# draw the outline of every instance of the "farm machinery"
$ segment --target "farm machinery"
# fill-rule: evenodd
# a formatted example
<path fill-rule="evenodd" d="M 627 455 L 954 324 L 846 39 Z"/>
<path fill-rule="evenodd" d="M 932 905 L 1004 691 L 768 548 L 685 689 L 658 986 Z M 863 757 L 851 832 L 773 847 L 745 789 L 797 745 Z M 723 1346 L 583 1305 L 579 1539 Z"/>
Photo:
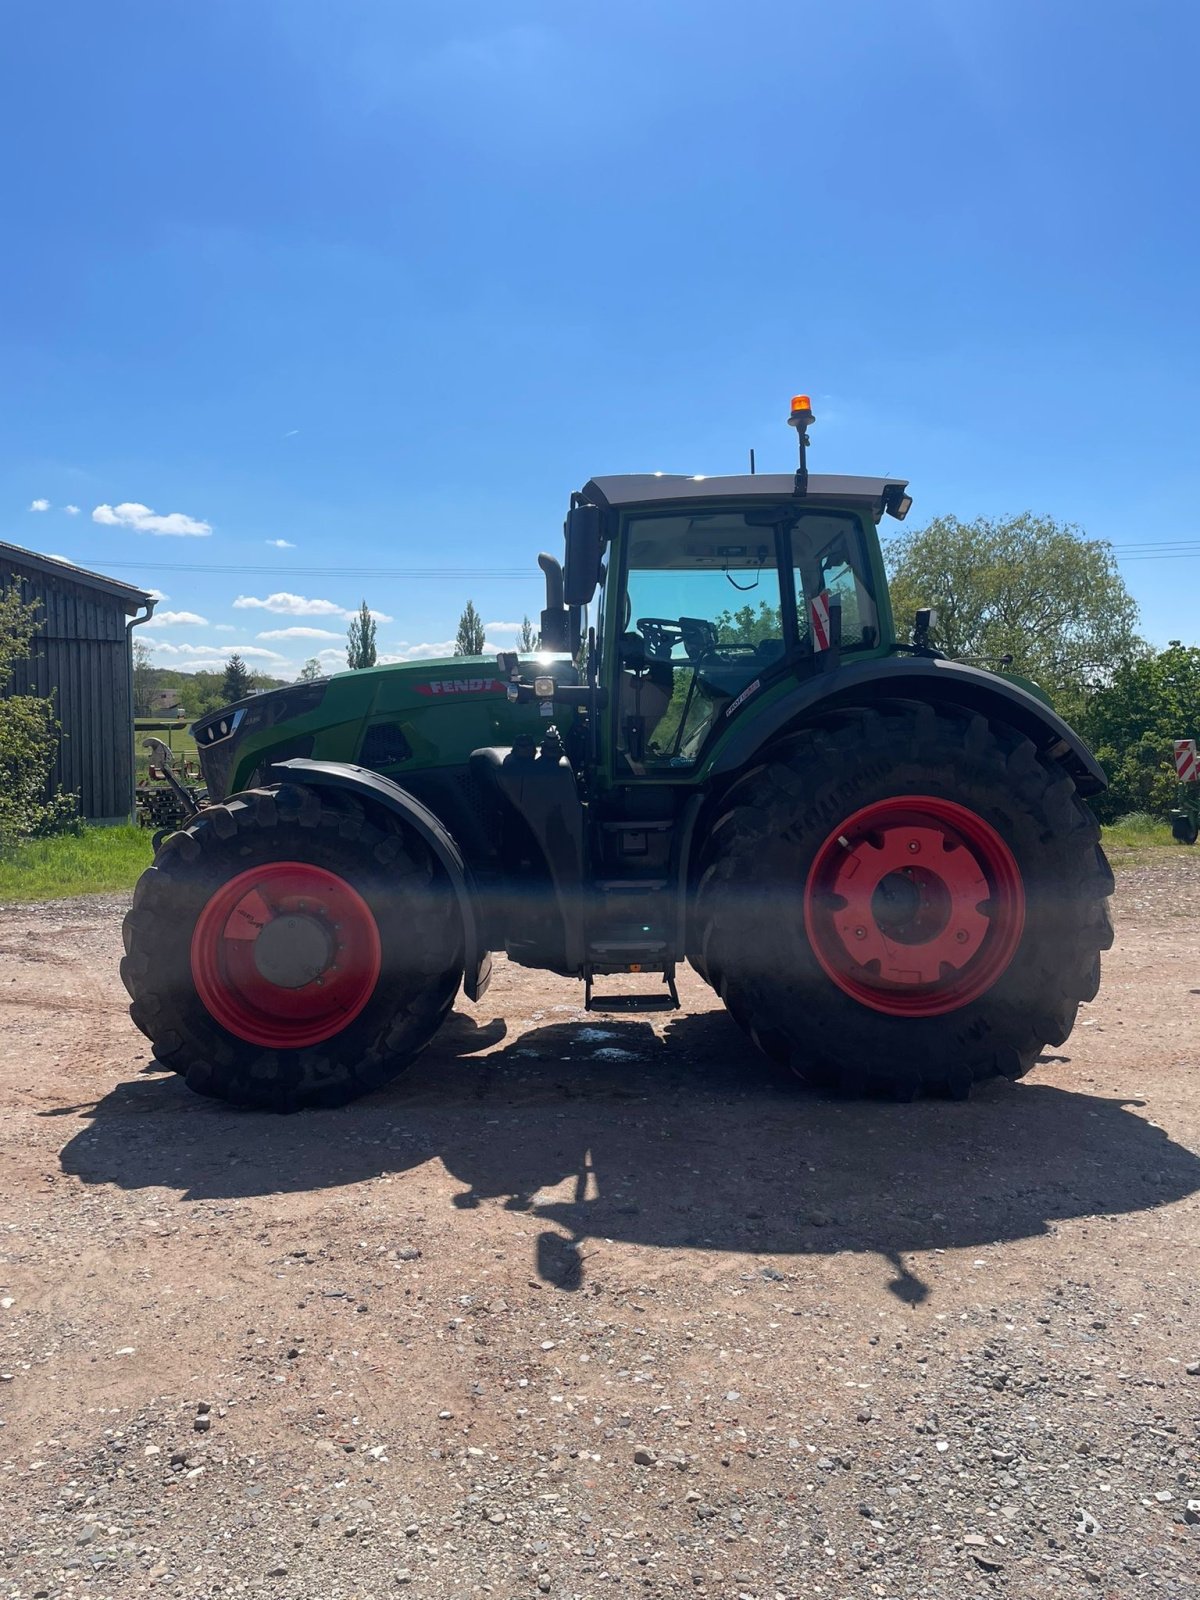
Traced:
<path fill-rule="evenodd" d="M 1196 740 L 1184 738 L 1173 741 L 1173 754 L 1178 786 L 1177 804 L 1170 814 L 1173 837 L 1180 842 L 1194 846 L 1200 834 L 1200 762 L 1197 757 Z"/>
<path fill-rule="evenodd" d="M 346 673 L 257 695 L 202 718 L 192 726 L 210 804 L 162 840 L 126 918 L 122 976 L 156 1056 L 201 1093 L 277 1110 L 338 1104 L 383 1086 L 436 1034 L 460 992 L 476 1003 L 488 987 L 493 957 L 579 979 L 590 1010 L 646 1011 L 677 1006 L 676 969 L 689 961 L 761 1051 L 811 1082 L 845 1094 L 966 1096 L 981 1079 L 1023 1076 L 1047 1045 L 1059 1046 L 1098 985 L 1112 879 L 1087 802 L 1107 781 L 1092 754 L 1031 684 L 946 658 L 930 645 L 928 612 L 901 636 L 892 617 L 877 528 L 910 508 L 905 480 L 810 474 L 806 463 L 811 404 L 799 395 L 790 410 L 801 453 L 796 472 L 725 477 L 599 476 L 570 497 L 564 557 L 539 556 L 547 592 L 538 653 L 414 662 Z"/>

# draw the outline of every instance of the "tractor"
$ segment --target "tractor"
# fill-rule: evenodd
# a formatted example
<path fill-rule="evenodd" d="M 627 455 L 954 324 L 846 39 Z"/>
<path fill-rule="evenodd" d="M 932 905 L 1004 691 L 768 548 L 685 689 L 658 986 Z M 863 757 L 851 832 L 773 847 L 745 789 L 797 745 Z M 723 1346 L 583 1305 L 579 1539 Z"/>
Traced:
<path fill-rule="evenodd" d="M 460 992 L 477 1003 L 489 985 L 493 957 L 581 980 L 585 1008 L 616 1013 L 677 1007 L 677 966 L 689 961 L 760 1051 L 811 1083 L 844 1095 L 966 1097 L 978 1081 L 1022 1077 L 1047 1045 L 1060 1046 L 1098 985 L 1113 880 L 1087 803 L 1107 782 L 1093 755 L 1032 683 L 943 657 L 923 610 L 902 640 L 892 616 L 877 526 L 911 507 L 905 480 L 808 474 L 809 399 L 796 396 L 789 416 L 800 445 L 797 471 L 708 478 L 660 474 L 595 477 L 570 498 L 563 560 L 541 554 L 546 593 L 538 652 L 414 662 L 347 672 L 253 696 L 200 719 L 192 727 L 210 804 L 162 840 L 125 918 L 122 978 L 156 1057 L 200 1093 L 276 1111 L 341 1104 L 386 1085 L 437 1033 Z"/>

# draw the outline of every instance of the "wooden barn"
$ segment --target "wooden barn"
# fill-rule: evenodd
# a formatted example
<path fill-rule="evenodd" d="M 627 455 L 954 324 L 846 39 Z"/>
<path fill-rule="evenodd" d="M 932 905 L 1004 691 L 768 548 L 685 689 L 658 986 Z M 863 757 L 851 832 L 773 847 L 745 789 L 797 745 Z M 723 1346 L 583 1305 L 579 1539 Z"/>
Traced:
<path fill-rule="evenodd" d="M 40 602 L 40 627 L 30 659 L 18 662 L 9 683 L 0 687 L 0 693 L 52 696 L 62 732 L 52 782 L 79 796 L 81 814 L 92 821 L 127 821 L 133 812 L 132 628 L 150 617 L 154 602 L 146 592 L 63 561 L 0 542 L 0 593 L 17 586 L 24 600 Z"/>

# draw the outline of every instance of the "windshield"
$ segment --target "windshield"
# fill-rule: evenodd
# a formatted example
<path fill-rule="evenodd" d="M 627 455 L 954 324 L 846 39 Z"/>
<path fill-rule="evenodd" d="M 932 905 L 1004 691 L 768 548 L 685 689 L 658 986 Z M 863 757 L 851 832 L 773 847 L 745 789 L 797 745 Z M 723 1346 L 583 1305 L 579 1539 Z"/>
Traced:
<path fill-rule="evenodd" d="M 623 764 L 634 772 L 693 766 L 718 719 L 751 698 L 765 678 L 810 659 L 829 644 L 824 625 L 831 597 L 841 601 L 843 649 L 874 643 L 876 623 L 858 520 L 852 513 L 813 510 L 796 517 L 792 507 L 775 511 L 717 510 L 630 518 L 625 527 L 625 592 L 617 706 L 617 750 Z M 779 531 L 768 519 L 777 515 L 783 525 L 793 520 L 789 555 L 785 536 L 786 586 L 781 586 L 778 558 Z"/>

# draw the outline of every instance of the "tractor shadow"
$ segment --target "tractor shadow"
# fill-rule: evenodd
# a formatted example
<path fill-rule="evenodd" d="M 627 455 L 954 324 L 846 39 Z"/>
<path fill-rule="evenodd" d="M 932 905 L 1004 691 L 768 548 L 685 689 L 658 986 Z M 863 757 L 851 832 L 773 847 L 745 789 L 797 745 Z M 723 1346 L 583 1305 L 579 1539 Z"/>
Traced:
<path fill-rule="evenodd" d="M 538 1274 L 562 1290 L 579 1289 L 594 1240 L 785 1258 L 872 1251 L 892 1264 L 891 1293 L 913 1304 L 929 1291 L 902 1263 L 907 1252 L 975 1247 L 1047 1234 L 1057 1220 L 1154 1209 L 1200 1190 L 1200 1159 L 1121 1101 L 1033 1082 L 988 1084 L 964 1105 L 933 1100 L 906 1105 L 833 1100 L 806 1090 L 761 1059 L 722 1011 L 680 1015 L 658 1036 L 647 1023 L 599 1018 L 539 1027 L 507 1041 L 503 1021 L 478 1026 L 460 1012 L 395 1086 L 341 1110 L 273 1118 L 198 1099 L 169 1074 L 124 1082 L 87 1112 L 91 1121 L 61 1150 L 61 1168 L 86 1182 L 175 1189 L 186 1200 L 234 1199 L 327 1189 L 414 1169 L 436 1157 L 462 1186 L 450 1203 L 460 1211 L 495 1204 L 546 1224 L 536 1246 Z"/>

